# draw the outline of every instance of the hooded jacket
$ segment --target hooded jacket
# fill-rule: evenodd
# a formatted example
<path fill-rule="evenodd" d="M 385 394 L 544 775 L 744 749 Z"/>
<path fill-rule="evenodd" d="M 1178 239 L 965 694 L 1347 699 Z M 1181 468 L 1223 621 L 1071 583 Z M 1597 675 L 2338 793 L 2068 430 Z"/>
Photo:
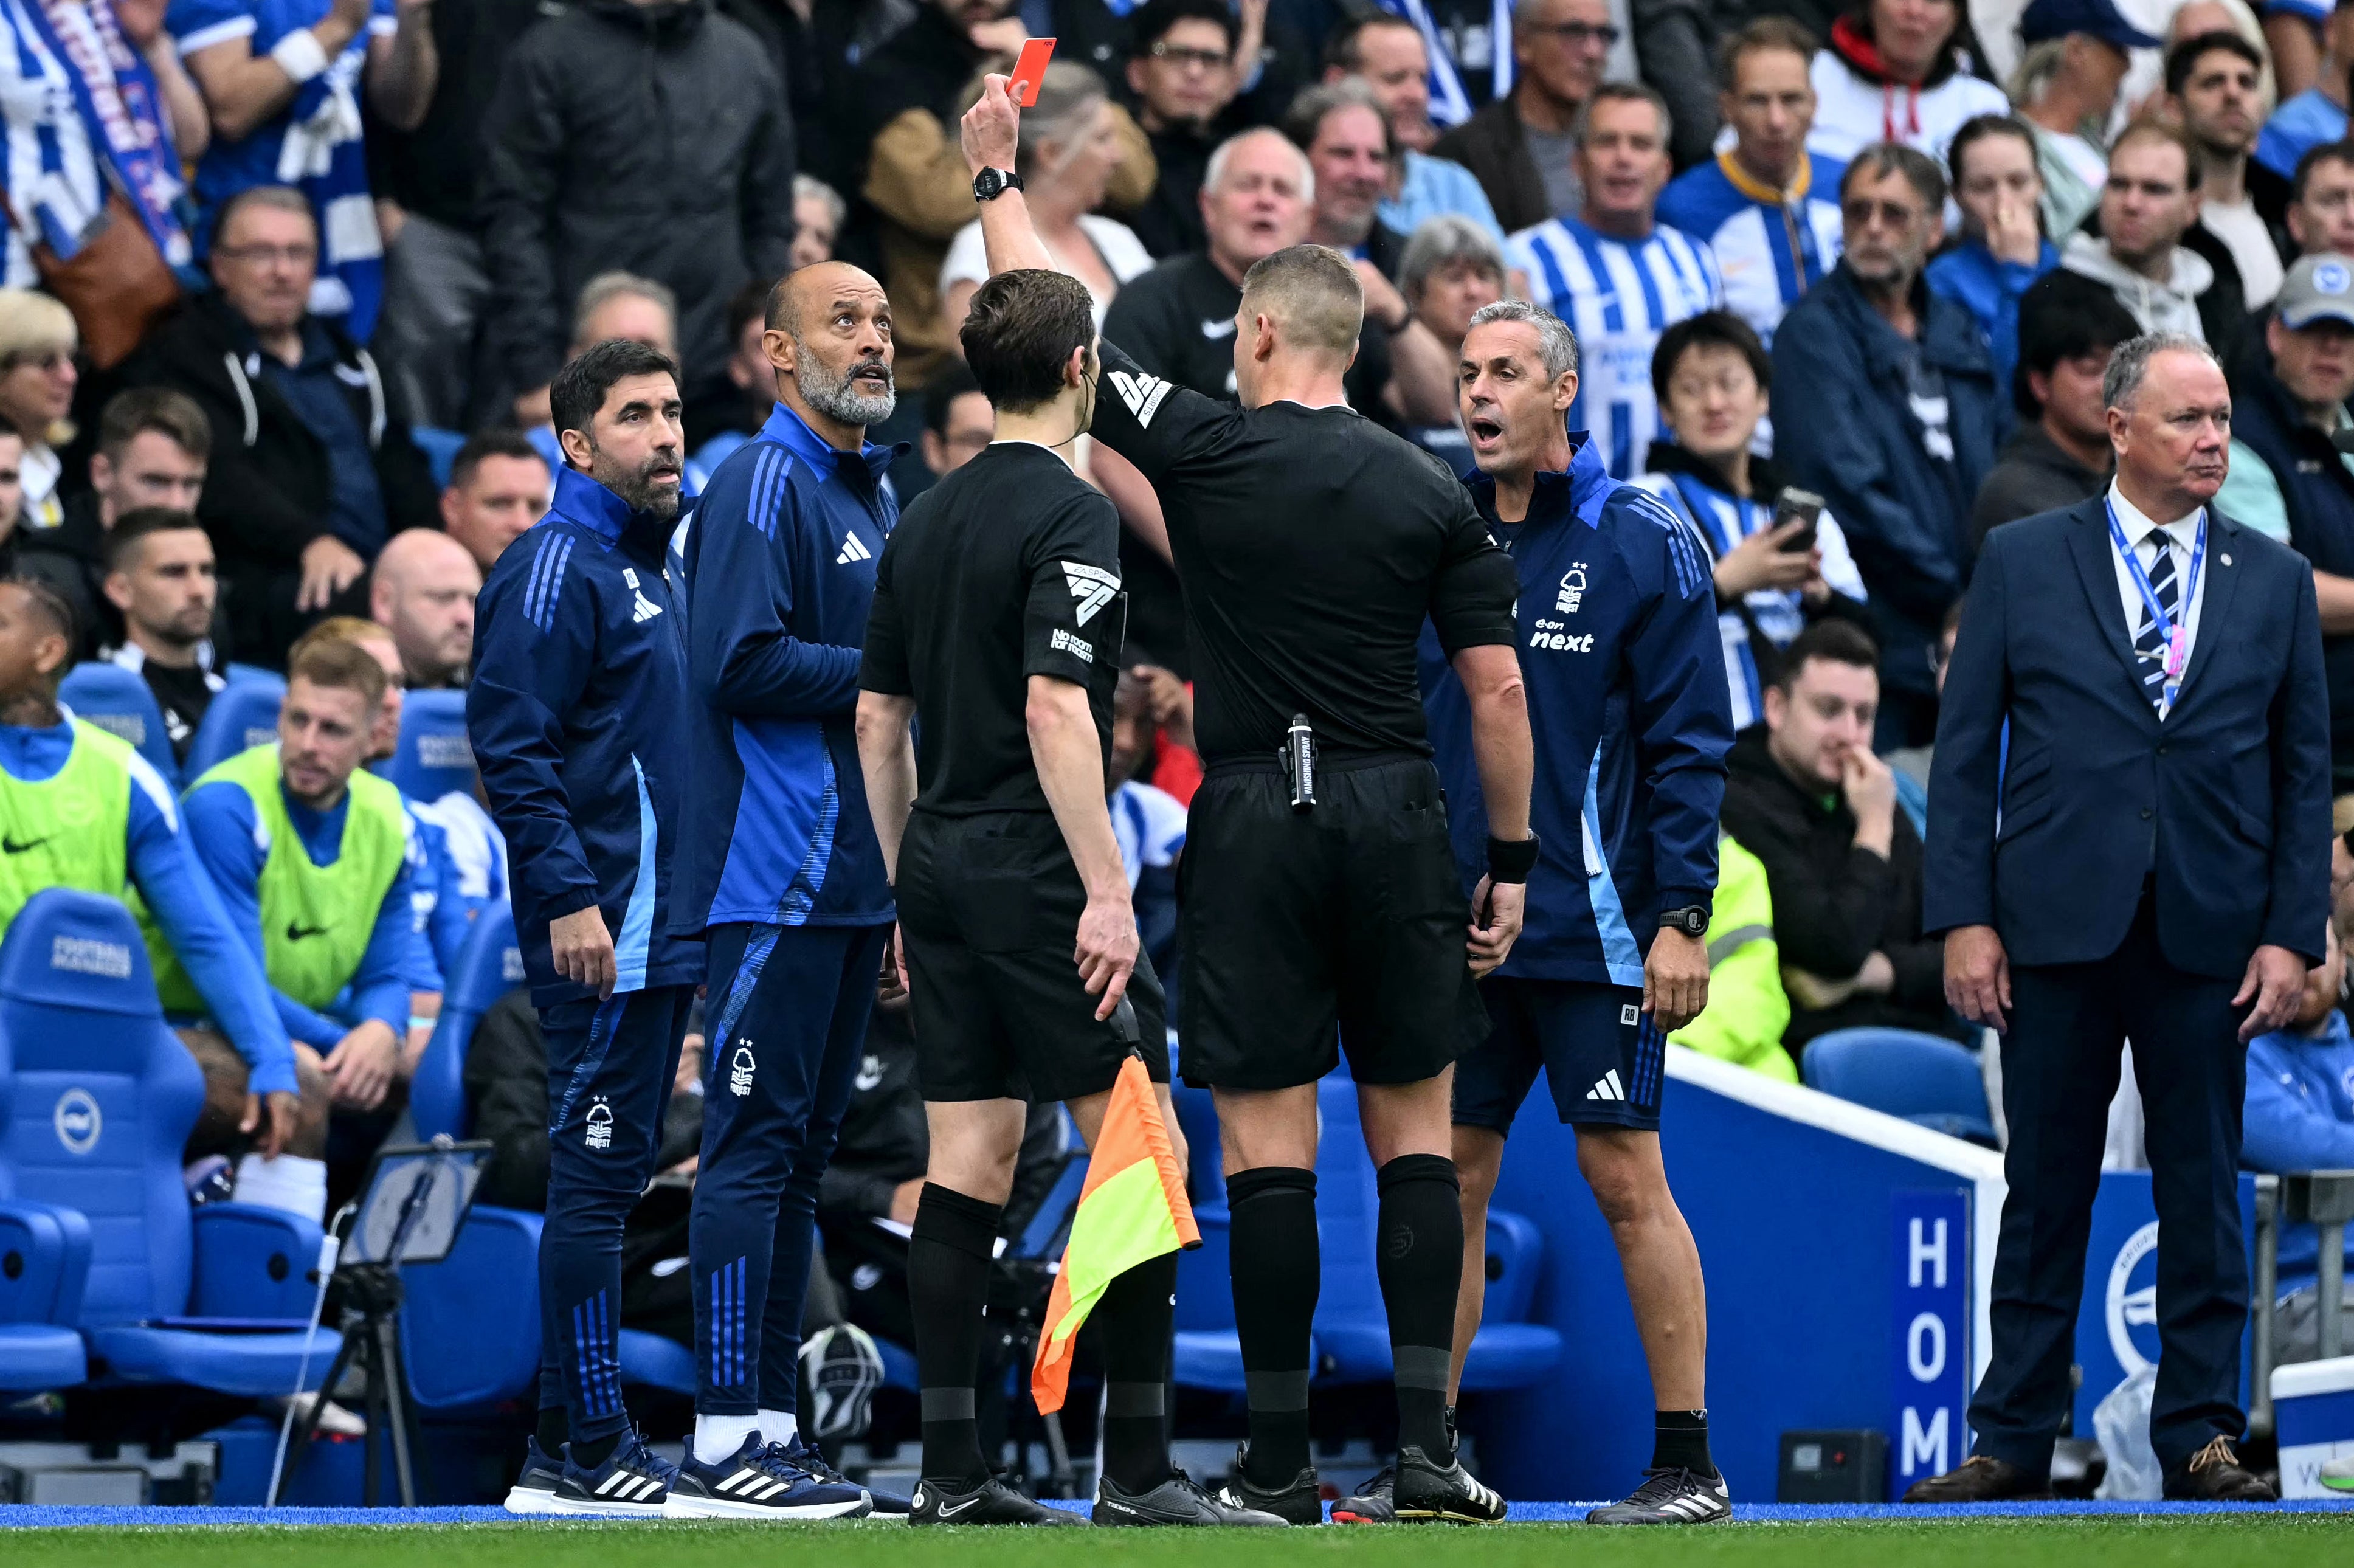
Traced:
<path fill-rule="evenodd" d="M 1967 53 L 1952 41 L 1942 50 L 1921 82 L 1912 85 L 1892 75 L 1871 36 L 1869 21 L 1852 13 L 1831 26 L 1829 46 L 1817 52 L 1809 72 L 1819 103 L 1808 142 L 1810 151 L 1849 162 L 1861 147 L 1881 142 L 1897 142 L 1929 154 L 1942 165 L 1953 136 L 1963 123 L 1980 113 L 2009 115 L 2011 107 L 2000 88 L 1970 73 Z"/>
<path fill-rule="evenodd" d="M 1709 564 L 1694 535 L 1649 493 L 1609 478 L 1600 450 L 1581 432 L 1574 432 L 1569 471 L 1538 473 L 1525 521 L 1514 525 L 1498 521 L 1493 479 L 1477 474 L 1465 486 L 1517 566 L 1522 588 L 1515 609 L 1530 721 L 1539 751 L 1530 823 L 1542 843 L 1522 935 L 1500 974 L 1638 987 L 1661 910 L 1710 905 L 1716 880 L 1717 817 L 1732 728 Z M 1433 628 L 1426 622 L 1417 657 L 1436 762 L 1447 791 L 1452 843 L 1467 893 L 1485 872 L 1488 824 L 1472 742 L 1469 706 Z"/>
<path fill-rule="evenodd" d="M 1988 353 L 1976 320 L 1963 304 L 1915 287 L 1918 339 L 1905 340 L 1874 310 L 1844 261 L 1786 316 L 1773 348 L 1775 406 L 1817 416 L 1776 420 L 1776 456 L 1797 482 L 1826 497 L 1827 510 L 1838 517 L 1870 597 L 1883 655 L 1883 682 L 1925 700 L 1933 688 L 1926 650 L 1967 578 L 1970 555 L 1966 526 L 1971 502 L 1993 461 L 1997 396 Z M 1944 380 L 1950 459 L 1932 455 L 1931 433 L 1905 392 L 1908 362 L 1915 354 Z"/>
<path fill-rule="evenodd" d="M 276 666 L 304 622 L 293 618 L 291 583 L 299 577 L 301 552 L 313 540 L 330 533 L 334 482 L 329 449 L 266 373 L 250 329 L 217 291 L 199 295 L 155 333 L 125 370 L 126 385 L 171 387 L 190 395 L 209 418 L 213 450 L 196 514 L 210 536 L 237 636 L 234 658 Z M 429 466 L 390 402 L 376 362 L 332 319 L 312 318 L 335 351 L 334 375 L 371 452 L 383 503 L 387 537 L 411 526 L 439 526 L 438 494 Z M 284 604 L 273 607 L 273 587 L 283 590 Z"/>
<path fill-rule="evenodd" d="M 481 203 L 493 297 L 486 316 L 493 351 L 514 392 L 547 384 L 570 344 L 573 302 L 590 278 L 618 268 L 665 283 L 678 298 L 677 344 L 690 398 L 724 382 L 726 302 L 751 278 L 771 279 L 789 270 L 795 150 L 783 82 L 754 34 L 703 0 L 638 5 L 627 0 L 588 0 L 567 14 L 539 24 L 516 43 L 484 125 Z"/>
<path fill-rule="evenodd" d="M 2062 253 L 2062 266 L 2109 287 L 2146 332 L 2180 334 L 2206 341 L 2199 299 L 2216 281 L 2215 270 L 2206 260 L 2186 247 L 2177 246 L 2167 281 L 2159 282 L 2148 280 L 2115 259 L 2105 239 L 2081 232 L 2072 235 Z"/>

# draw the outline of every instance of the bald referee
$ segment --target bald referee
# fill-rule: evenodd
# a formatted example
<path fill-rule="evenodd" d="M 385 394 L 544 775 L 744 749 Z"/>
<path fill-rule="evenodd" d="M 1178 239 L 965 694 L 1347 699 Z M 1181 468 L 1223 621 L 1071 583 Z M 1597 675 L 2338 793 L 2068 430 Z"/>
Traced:
<path fill-rule="evenodd" d="M 1523 885 L 1538 848 L 1527 829 L 1532 749 L 1515 652 L 1515 572 L 1448 470 L 1349 409 L 1342 386 L 1363 321 L 1362 286 L 1348 259 L 1322 246 L 1297 246 L 1265 258 L 1246 275 L 1233 340 L 1239 408 L 1162 382 L 1106 342 L 1091 432 L 1139 468 L 1159 493 L 1182 587 L 1197 681 L 1196 730 L 1207 777 L 1193 802 L 1183 863 L 1184 1077 L 1214 1089 L 1231 1213 L 1232 1285 L 1246 1372 L 1249 1437 L 1224 1496 L 1303 1525 L 1324 1517 L 1309 1446 L 1310 1329 L 1318 1289 L 1316 1084 L 1347 1045 L 1367 1145 L 1379 1169 L 1379 1276 L 1388 1313 L 1399 1419 L 1396 1518 L 1494 1523 L 1505 1505 L 1457 1462 L 1444 1412 L 1463 1233 L 1448 1122 L 1452 1063 L 1486 1034 L 1473 977 L 1500 963 L 1521 927 Z M 1468 903 L 1451 871 L 1447 816 L 1419 699 L 1415 647 L 1428 620 L 1468 694 L 1474 748 L 1490 823 L 1489 873 Z M 1014 173 L 1018 111 L 993 76 L 962 128 L 991 270 L 1049 268 Z"/>

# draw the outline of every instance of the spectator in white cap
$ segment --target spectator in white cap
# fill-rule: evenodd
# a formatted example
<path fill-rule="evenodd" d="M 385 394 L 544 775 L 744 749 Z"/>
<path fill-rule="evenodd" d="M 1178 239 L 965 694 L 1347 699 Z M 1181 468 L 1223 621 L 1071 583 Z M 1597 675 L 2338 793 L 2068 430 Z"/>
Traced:
<path fill-rule="evenodd" d="M 2284 514 L 2288 542 L 2313 567 L 2330 696 L 2333 797 L 2354 790 L 2354 478 L 2333 439 L 2350 428 L 2344 402 L 2354 391 L 2354 259 L 2332 251 L 2303 257 L 2289 268 L 2264 332 L 2265 354 L 2245 355 L 2232 381 L 2233 441 L 2230 480 L 2215 504 L 2235 519 L 2264 528 Z"/>

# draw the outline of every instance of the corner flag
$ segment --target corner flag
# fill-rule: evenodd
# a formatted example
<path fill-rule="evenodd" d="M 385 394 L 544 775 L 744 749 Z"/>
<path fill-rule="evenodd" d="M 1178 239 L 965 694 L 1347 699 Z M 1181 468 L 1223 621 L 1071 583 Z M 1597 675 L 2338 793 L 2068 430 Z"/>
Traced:
<path fill-rule="evenodd" d="M 1033 1395 L 1042 1414 L 1059 1410 L 1064 1404 L 1076 1335 L 1116 1276 L 1155 1256 L 1200 1245 L 1200 1236 L 1150 1081 L 1141 1059 L 1132 1054 L 1121 1066 L 1090 1161 L 1066 1248 L 1053 1289 L 1033 1372 Z"/>

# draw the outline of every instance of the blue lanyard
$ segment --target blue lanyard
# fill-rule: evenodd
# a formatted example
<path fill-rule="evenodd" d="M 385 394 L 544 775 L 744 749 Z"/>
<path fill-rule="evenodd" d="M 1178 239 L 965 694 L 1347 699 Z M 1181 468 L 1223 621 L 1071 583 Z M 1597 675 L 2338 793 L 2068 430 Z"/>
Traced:
<path fill-rule="evenodd" d="M 2179 626 L 2160 605 L 2147 575 L 2126 536 L 2115 510 L 2113 501 L 2104 498 L 2111 542 L 2126 566 L 2129 577 L 2149 611 L 2162 643 L 2166 646 L 2165 682 L 2162 690 L 2164 705 L 2170 708 L 2179 689 L 2188 655 L 2187 620 L 2197 592 L 2208 536 L 2207 518 L 2201 513 L 2185 588 L 2179 600 L 2186 621 Z"/>

